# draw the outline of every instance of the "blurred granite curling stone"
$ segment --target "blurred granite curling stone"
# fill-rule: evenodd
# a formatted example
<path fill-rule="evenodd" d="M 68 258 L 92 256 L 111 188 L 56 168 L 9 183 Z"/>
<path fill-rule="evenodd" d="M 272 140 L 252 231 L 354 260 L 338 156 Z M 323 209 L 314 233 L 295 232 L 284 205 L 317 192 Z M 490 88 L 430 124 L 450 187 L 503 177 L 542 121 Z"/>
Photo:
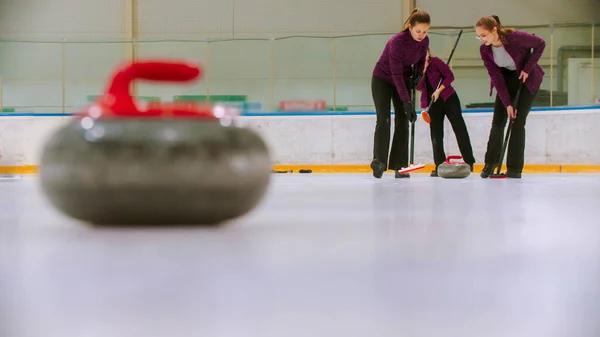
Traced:
<path fill-rule="evenodd" d="M 188 103 L 150 103 L 144 108 L 139 107 L 131 96 L 130 87 L 135 79 L 170 82 L 188 82 L 200 77 L 201 67 L 185 63 L 151 61 L 130 63 L 116 71 L 104 95 L 53 134 L 43 148 L 40 163 L 40 178 L 43 191 L 53 205 L 67 216 L 98 225 L 216 225 L 241 216 L 253 210 L 266 194 L 270 180 L 272 164 L 267 145 L 258 133 L 237 124 L 238 111 L 225 106 Z"/>
<path fill-rule="evenodd" d="M 465 178 L 469 176 L 471 172 L 471 168 L 470 165 L 464 162 L 452 162 L 452 160 L 457 160 L 462 159 L 462 156 L 448 156 L 445 162 L 437 166 L 437 173 L 439 177 L 446 178 Z"/>

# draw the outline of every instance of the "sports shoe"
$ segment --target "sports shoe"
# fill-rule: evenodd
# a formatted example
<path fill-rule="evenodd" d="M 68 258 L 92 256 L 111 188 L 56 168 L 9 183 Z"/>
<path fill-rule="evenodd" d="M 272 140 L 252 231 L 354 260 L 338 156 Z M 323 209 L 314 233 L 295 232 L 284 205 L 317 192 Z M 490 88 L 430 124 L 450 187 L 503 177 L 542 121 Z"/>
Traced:
<path fill-rule="evenodd" d="M 373 172 L 373 176 L 376 178 L 381 178 L 383 174 L 385 171 L 385 164 L 381 161 L 377 159 L 373 159 L 373 160 L 370 165 L 371 168 Z"/>
<path fill-rule="evenodd" d="M 481 178 L 488 178 L 494 171 L 495 165 L 487 164 L 485 164 L 483 170 L 482 168 L 481 175 L 480 173 Z"/>

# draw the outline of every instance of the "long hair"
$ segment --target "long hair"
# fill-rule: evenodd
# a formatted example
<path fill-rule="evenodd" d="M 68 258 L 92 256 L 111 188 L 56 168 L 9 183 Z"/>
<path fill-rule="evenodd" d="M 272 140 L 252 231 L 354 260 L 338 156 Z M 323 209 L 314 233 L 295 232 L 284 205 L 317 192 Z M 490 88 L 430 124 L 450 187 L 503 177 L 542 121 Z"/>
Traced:
<path fill-rule="evenodd" d="M 403 31 L 407 31 L 409 29 L 409 25 L 414 26 L 419 23 L 426 24 L 430 24 L 431 20 L 430 15 L 426 12 L 419 8 L 414 8 L 410 15 L 405 22 L 403 27 Z"/>
<path fill-rule="evenodd" d="M 480 18 L 476 23 L 476 27 L 483 27 L 489 31 L 493 31 L 493 28 L 496 27 L 500 39 L 503 44 L 507 44 L 506 35 L 515 31 L 513 28 L 506 28 L 502 25 L 500 20 L 497 15 L 493 15 L 489 16 L 485 16 Z"/>

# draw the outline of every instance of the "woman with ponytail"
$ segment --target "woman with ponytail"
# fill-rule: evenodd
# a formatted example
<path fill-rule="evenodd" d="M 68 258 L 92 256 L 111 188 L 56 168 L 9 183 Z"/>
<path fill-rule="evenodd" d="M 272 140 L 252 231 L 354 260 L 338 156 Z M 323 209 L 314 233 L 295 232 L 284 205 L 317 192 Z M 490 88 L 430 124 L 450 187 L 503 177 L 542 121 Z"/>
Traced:
<path fill-rule="evenodd" d="M 494 108 L 493 118 L 485 156 L 485 164 L 481 174 L 481 178 L 487 178 L 492 173 L 499 163 L 503 143 L 504 131 L 508 118 L 514 119 L 507 152 L 507 167 L 506 176 L 510 178 L 520 178 L 524 164 L 525 142 L 525 124 L 534 99 L 541 85 L 545 73 L 538 63 L 545 48 L 545 40 L 532 34 L 503 27 L 498 16 L 493 15 L 480 18 L 476 24 L 476 33 L 478 38 L 482 43 L 480 50 L 480 55 L 491 79 L 490 96 L 494 87 L 497 92 Z M 524 83 L 517 106 L 513 106 L 512 102 L 517 93 L 520 81 Z"/>
<path fill-rule="evenodd" d="M 411 99 L 409 91 L 418 84 L 423 75 L 429 40 L 427 35 L 430 25 L 430 15 L 417 7 L 412 12 L 404 24 L 403 31 L 393 36 L 387 43 L 373 71 L 371 87 L 376 113 L 376 124 L 375 128 L 373 158 L 371 165 L 374 177 L 380 178 L 387 169 L 396 171 L 395 178 L 401 178 L 409 177 L 409 174 L 399 174 L 398 170 L 404 167 L 408 167 L 408 123 L 416 121 L 415 98 Z M 390 143 L 391 107 L 393 101 L 395 116 L 395 129 L 388 163 L 388 152 Z"/>

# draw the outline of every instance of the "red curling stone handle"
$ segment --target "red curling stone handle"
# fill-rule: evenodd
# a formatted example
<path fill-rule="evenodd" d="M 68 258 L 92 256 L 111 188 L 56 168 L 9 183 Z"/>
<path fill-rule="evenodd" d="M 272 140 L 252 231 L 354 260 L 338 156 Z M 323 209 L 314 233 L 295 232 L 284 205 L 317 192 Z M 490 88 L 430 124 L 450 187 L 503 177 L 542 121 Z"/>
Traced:
<path fill-rule="evenodd" d="M 458 155 L 451 155 L 450 157 L 449 155 L 445 161 L 446 164 L 450 164 L 452 159 L 456 159 L 457 160 L 462 159 L 462 156 Z"/>
<path fill-rule="evenodd" d="M 105 99 L 108 98 L 113 101 L 108 104 L 113 115 L 128 115 L 126 116 L 146 114 L 146 112 L 140 111 L 136 105 L 131 94 L 131 83 L 139 79 L 152 81 L 173 82 L 188 82 L 194 80 L 200 76 L 202 72 L 200 66 L 188 63 L 181 62 L 159 61 L 145 61 L 143 62 L 134 62 L 118 69 L 114 74 L 106 92 Z"/>

